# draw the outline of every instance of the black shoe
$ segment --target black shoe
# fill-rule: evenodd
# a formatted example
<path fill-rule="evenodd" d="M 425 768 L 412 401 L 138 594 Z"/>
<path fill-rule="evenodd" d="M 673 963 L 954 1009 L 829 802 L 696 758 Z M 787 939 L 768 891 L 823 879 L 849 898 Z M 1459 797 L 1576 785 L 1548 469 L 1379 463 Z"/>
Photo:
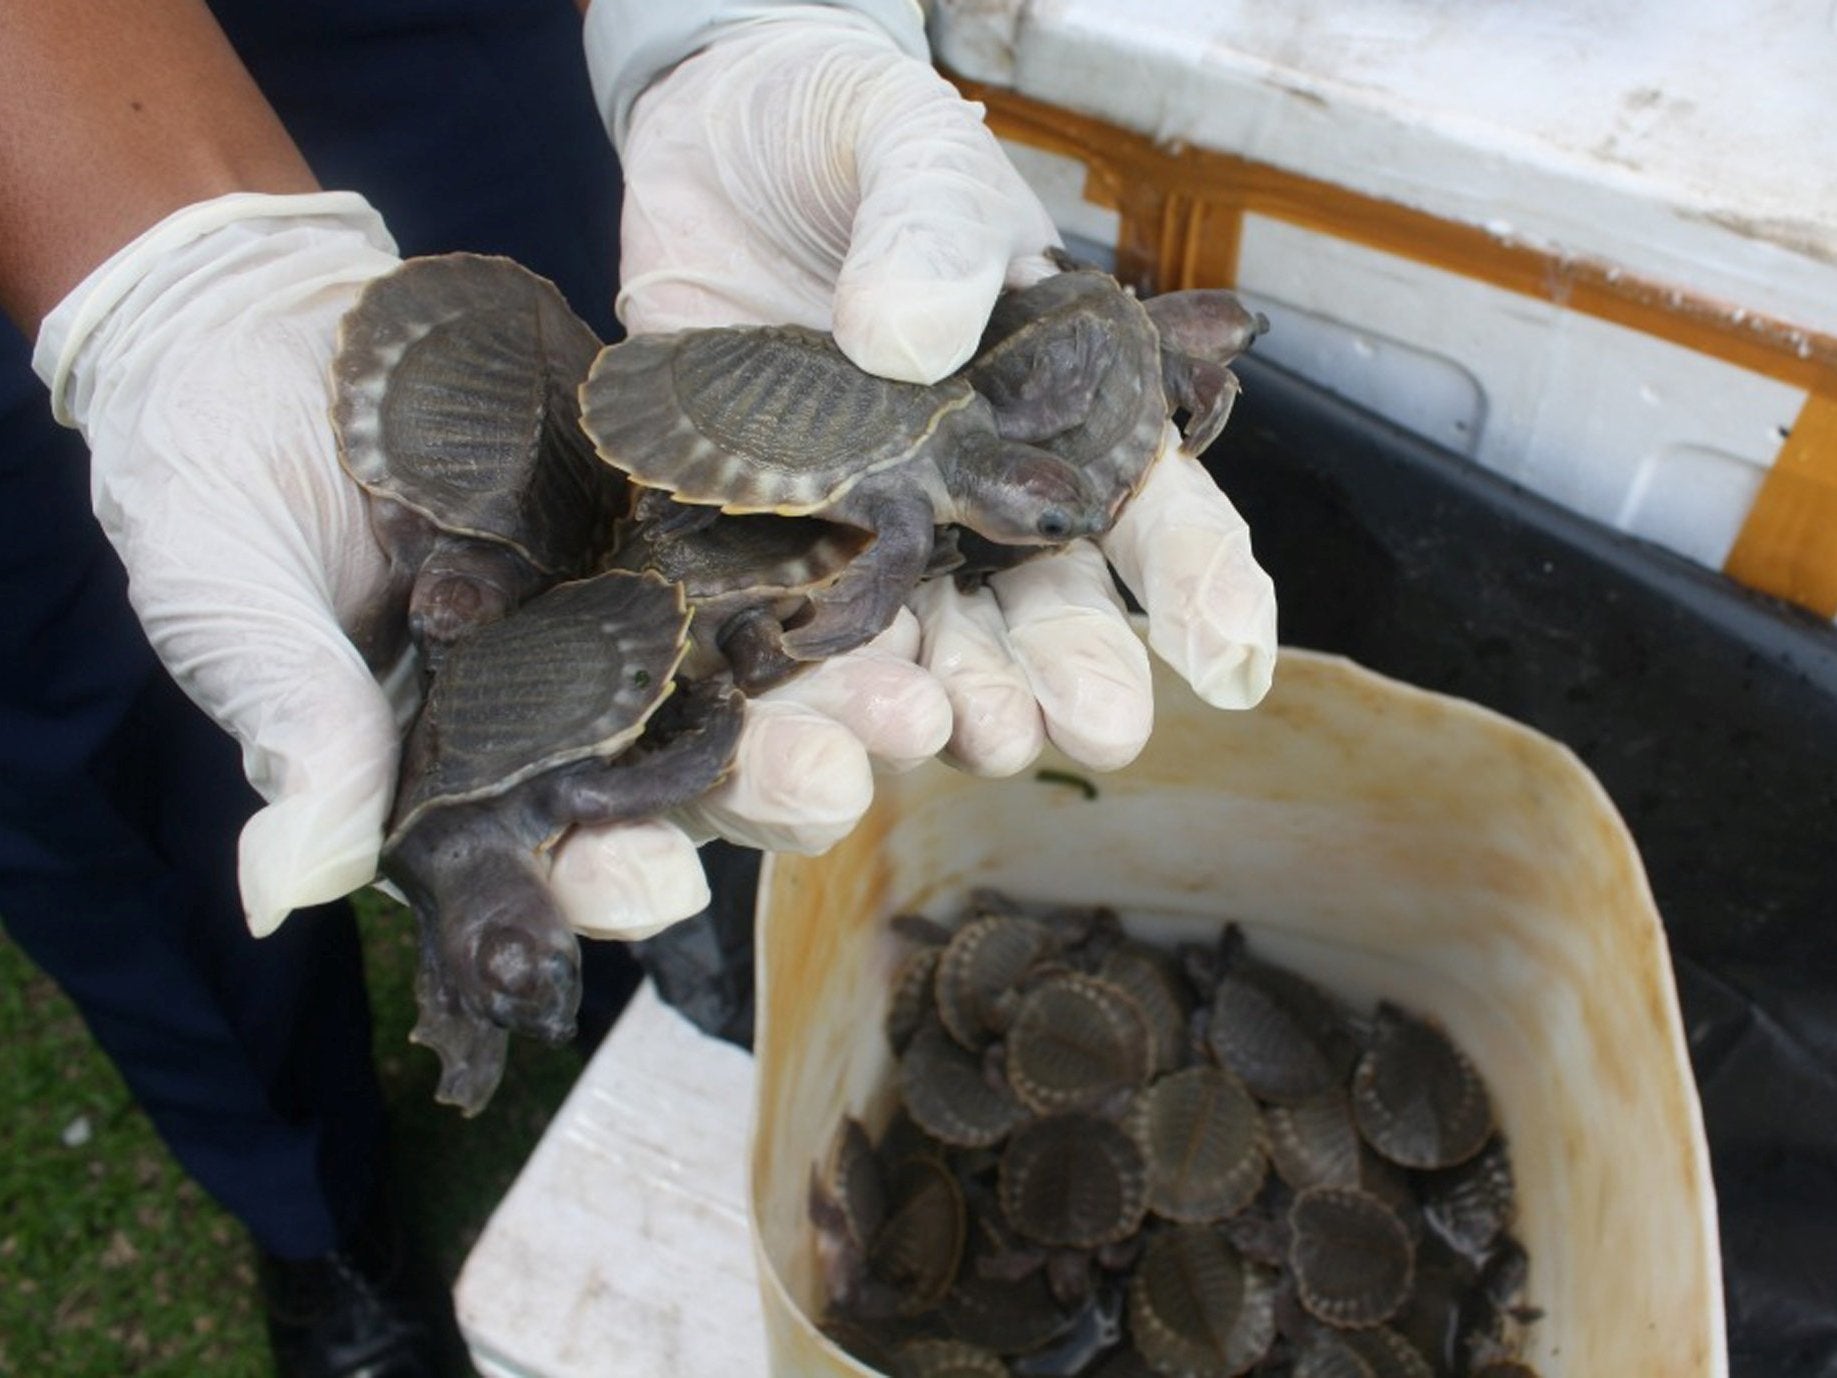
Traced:
<path fill-rule="evenodd" d="M 278 1378 L 444 1378 L 472 1372 L 464 1362 L 448 1293 L 412 1255 L 404 1235 L 386 1208 L 380 1205 L 358 1228 L 346 1248 L 305 1260 L 281 1259 L 258 1251 L 257 1271 Z"/>

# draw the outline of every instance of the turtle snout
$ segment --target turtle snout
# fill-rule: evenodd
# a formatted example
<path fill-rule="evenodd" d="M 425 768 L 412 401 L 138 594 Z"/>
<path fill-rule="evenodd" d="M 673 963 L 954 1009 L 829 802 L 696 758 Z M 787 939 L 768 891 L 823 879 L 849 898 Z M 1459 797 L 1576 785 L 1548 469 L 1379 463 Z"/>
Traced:
<path fill-rule="evenodd" d="M 479 940 L 476 957 L 477 970 L 486 989 L 489 1018 L 504 1027 L 558 1044 L 572 1035 L 580 994 L 577 952 L 549 940 L 547 935 L 517 925 L 497 924 L 488 929 Z"/>

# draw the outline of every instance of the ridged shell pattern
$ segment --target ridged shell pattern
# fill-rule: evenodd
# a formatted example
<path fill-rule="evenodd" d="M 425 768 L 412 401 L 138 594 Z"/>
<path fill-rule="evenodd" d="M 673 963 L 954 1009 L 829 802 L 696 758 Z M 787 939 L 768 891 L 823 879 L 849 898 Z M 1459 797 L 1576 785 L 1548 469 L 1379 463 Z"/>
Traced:
<path fill-rule="evenodd" d="M 510 617 L 478 629 L 449 651 L 406 741 L 391 837 L 399 837 L 427 807 L 493 797 L 554 766 L 595 756 L 610 757 L 638 736 L 651 714 L 669 693 L 675 669 L 685 653 L 688 615 L 681 588 L 653 576 L 613 573 L 553 587 Z"/>
<path fill-rule="evenodd" d="M 834 502 L 864 477 L 921 457 L 946 417 L 977 402 L 973 390 L 960 379 L 928 388 L 868 376 L 849 362 L 826 334 L 796 327 L 761 327 L 636 336 L 605 350 L 595 362 L 583 391 L 583 422 L 601 457 L 647 487 L 669 490 L 679 501 L 719 506 L 731 513 L 815 514 Z"/>
<path fill-rule="evenodd" d="M 581 574 L 613 516 L 624 484 L 596 461 L 579 425 L 578 391 L 600 346 L 592 331 L 574 315 L 552 284 L 507 260 L 460 254 L 413 260 L 369 285 L 343 320 L 333 370 L 336 385 L 333 418 L 344 465 L 372 494 L 408 505 L 444 530 L 501 540 L 521 551 L 543 572 Z"/>
<path fill-rule="evenodd" d="M 1382 1048 L 1412 1055 L 1381 1069 L 1387 1105 L 1410 1103 L 1408 1067 L 1446 1068 L 1458 1053 L 1442 1032 L 1397 1008 L 1357 1012 L 1302 976 L 1254 957 L 1240 928 L 1224 924 L 1218 945 L 1165 951 L 1132 936 L 1132 925 L 1107 908 L 1024 902 L 979 889 L 952 925 L 905 913 L 892 926 L 907 948 L 889 995 L 888 1036 L 898 1057 L 900 1104 L 872 1151 L 886 1181 L 922 1169 L 947 1229 L 915 1234 L 894 1252 L 926 1281 L 922 1295 L 892 1283 L 887 1240 L 861 1280 L 832 1277 L 823 1330 L 863 1360 L 903 1372 L 908 1353 L 961 1356 L 969 1371 L 1025 1378 L 1193 1378 L 1251 1373 L 1290 1378 L 1467 1378 L 1483 1363 L 1517 1357 L 1537 1313 L 1523 1307 L 1527 1256 L 1510 1232 L 1515 1211 L 1506 1143 L 1495 1134 L 1455 1167 L 1407 1169 L 1376 1152 L 1352 1110 L 1354 1075 Z M 858 1133 L 846 1122 L 829 1172 L 832 1199 L 861 1178 Z M 1241 1051 L 1248 1030 L 1260 1066 L 1305 1070 L 1249 1086 L 1219 1050 Z M 1240 1020 L 1220 1033 L 1220 999 L 1237 1001 Z M 961 1247 L 947 1260 L 937 1241 L 955 1240 L 961 1200 Z"/>

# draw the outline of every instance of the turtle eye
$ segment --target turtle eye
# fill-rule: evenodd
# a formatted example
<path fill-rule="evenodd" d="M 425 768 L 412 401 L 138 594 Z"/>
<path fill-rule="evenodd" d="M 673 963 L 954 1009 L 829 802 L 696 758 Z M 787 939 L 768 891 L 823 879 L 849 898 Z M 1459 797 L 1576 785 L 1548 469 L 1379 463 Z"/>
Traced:
<path fill-rule="evenodd" d="M 1069 515 L 1059 508 L 1047 508 L 1036 520 L 1036 529 L 1039 535 L 1049 540 L 1059 541 L 1068 538 L 1071 532 L 1072 524 Z"/>

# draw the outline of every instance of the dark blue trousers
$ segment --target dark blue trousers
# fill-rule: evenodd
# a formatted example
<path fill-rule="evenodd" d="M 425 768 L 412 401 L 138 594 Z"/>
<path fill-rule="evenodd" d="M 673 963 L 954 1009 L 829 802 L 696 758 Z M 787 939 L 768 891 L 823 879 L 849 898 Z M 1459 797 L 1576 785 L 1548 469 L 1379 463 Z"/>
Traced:
<path fill-rule="evenodd" d="M 78 436 L 55 426 L 24 341 L 8 329 L 0 340 L 0 920 L 13 940 L 68 993 L 181 1164 L 271 1252 L 300 1258 L 330 1250 L 357 1217 L 375 1184 L 383 1126 L 356 930 L 345 904 L 297 914 L 268 940 L 249 937 L 241 913 L 235 876 L 236 836 L 258 802 L 242 778 L 236 746 L 185 699 L 157 663 L 125 600 L 125 575 L 88 510 L 86 454 Z M 363 191 L 382 212 L 406 255 L 462 250 L 508 254 L 554 280 L 601 336 L 613 339 L 618 169 L 592 106 L 570 0 L 311 0 L 284 7 L 243 0 L 215 5 L 220 20 L 327 188 Z M 594 967 L 630 966 L 618 948 L 595 953 Z M 627 969 L 609 978 L 620 994 L 632 983 Z"/>

